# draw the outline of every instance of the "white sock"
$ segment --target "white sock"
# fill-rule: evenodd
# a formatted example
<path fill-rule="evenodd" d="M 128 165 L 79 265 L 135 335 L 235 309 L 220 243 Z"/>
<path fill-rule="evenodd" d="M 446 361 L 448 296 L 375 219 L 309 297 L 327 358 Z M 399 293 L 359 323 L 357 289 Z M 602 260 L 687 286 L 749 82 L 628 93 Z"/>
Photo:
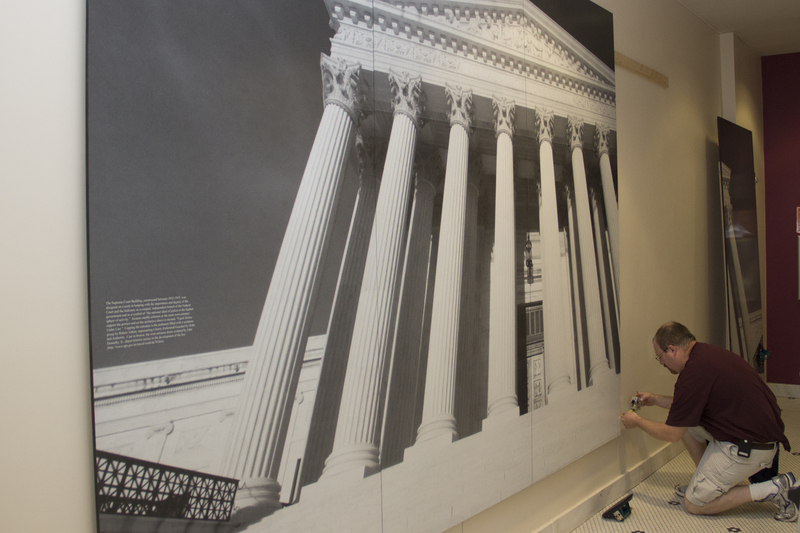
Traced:
<path fill-rule="evenodd" d="M 777 485 L 770 480 L 749 485 L 750 494 L 753 501 L 760 501 L 778 493 L 780 489 Z"/>

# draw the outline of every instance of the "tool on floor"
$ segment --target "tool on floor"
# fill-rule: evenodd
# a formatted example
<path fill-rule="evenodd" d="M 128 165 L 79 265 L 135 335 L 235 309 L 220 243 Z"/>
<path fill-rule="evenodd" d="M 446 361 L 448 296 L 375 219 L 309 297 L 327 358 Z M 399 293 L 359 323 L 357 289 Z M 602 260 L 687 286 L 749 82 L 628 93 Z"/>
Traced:
<path fill-rule="evenodd" d="M 602 518 L 607 519 L 613 519 L 622 522 L 631 515 L 631 511 L 630 502 L 634 494 L 631 493 L 608 509 L 602 514 Z"/>

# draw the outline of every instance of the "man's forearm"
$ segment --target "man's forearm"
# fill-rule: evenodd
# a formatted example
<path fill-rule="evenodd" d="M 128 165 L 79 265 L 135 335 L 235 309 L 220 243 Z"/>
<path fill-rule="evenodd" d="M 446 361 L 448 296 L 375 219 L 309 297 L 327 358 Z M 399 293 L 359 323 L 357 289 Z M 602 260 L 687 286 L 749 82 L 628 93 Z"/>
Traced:
<path fill-rule="evenodd" d="M 663 423 L 653 421 L 643 418 L 632 412 L 623 415 L 623 422 L 625 426 L 629 428 L 633 427 L 637 427 L 641 429 L 651 436 L 657 439 L 670 442 L 676 442 L 681 439 L 687 428 L 669 426 Z"/>
<path fill-rule="evenodd" d="M 663 423 L 656 422 L 640 417 L 636 425 L 651 436 L 660 440 L 671 442 L 676 442 L 681 440 L 686 428 L 679 428 L 667 425 Z"/>
<path fill-rule="evenodd" d="M 670 408 L 674 397 L 670 396 L 654 395 L 655 405 L 662 408 L 666 409 Z"/>

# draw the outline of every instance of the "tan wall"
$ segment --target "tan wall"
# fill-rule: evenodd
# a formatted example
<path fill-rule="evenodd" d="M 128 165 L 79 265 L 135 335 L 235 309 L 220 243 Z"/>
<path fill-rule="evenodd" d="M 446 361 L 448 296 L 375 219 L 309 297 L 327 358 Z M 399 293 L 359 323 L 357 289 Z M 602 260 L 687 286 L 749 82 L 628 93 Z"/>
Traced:
<path fill-rule="evenodd" d="M 0 89 L 0 235 L 1 323 L 0 420 L 3 438 L 0 459 L 0 522 L 4 531 L 79 533 L 94 531 L 86 278 L 84 134 L 84 2 L 77 0 L 42 3 L 13 0 L 0 8 L 0 70 L 4 77 Z M 716 116 L 721 113 L 719 35 L 673 0 L 597 0 L 614 14 L 616 50 L 670 77 L 668 90 L 623 70 L 617 70 L 621 253 L 622 391 L 620 410 L 637 390 L 670 393 L 674 379 L 653 361 L 650 340 L 656 327 L 668 319 L 682 320 L 702 339 L 724 344 L 722 245 L 716 165 Z M 467 521 L 450 531 L 517 533 L 534 531 L 661 449 L 663 445 L 636 431 L 625 431 L 622 436 L 566 468 Z"/>
<path fill-rule="evenodd" d="M 12 0 L 0 6 L 0 73 L 0 248 L 0 530 L 11 533 L 85 533 L 94 531 L 91 403 L 87 308 L 84 106 L 85 3 L 78 0 L 35 2 Z"/>

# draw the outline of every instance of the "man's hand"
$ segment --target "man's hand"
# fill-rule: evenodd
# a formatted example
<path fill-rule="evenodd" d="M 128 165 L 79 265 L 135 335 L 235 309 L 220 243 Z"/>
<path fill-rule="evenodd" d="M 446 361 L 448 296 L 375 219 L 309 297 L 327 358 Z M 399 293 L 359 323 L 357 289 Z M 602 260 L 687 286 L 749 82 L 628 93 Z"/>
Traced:
<path fill-rule="evenodd" d="M 637 396 L 639 397 L 642 406 L 658 406 L 666 409 L 670 408 L 672 401 L 672 397 L 658 395 L 647 392 L 637 392 Z"/>
<path fill-rule="evenodd" d="M 651 421 L 651 420 L 641 417 L 635 412 L 630 411 L 623 414 L 621 418 L 622 423 L 627 429 L 639 428 L 654 438 L 670 442 L 676 442 L 680 440 L 686 432 L 686 428 L 669 426 L 664 423 Z"/>
<path fill-rule="evenodd" d="M 622 422 L 625 427 L 629 429 L 633 428 L 638 427 L 637 423 L 641 418 L 638 414 L 632 411 L 628 411 L 622 415 Z"/>
<path fill-rule="evenodd" d="M 640 397 L 641 406 L 653 406 L 656 402 L 656 398 L 654 394 L 647 392 L 637 392 L 636 396 Z"/>

